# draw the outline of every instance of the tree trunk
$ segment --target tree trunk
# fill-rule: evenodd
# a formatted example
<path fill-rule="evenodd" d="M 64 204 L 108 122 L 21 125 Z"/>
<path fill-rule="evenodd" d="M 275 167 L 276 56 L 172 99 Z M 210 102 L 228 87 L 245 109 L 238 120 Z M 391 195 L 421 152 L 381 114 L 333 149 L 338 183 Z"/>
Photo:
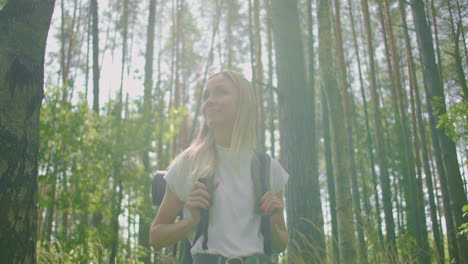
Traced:
<path fill-rule="evenodd" d="M 257 124 L 258 130 L 257 135 L 257 144 L 262 152 L 265 150 L 265 117 L 263 101 L 263 91 L 264 87 L 263 82 L 263 74 L 262 51 L 261 33 L 260 16 L 260 7 L 259 0 L 253 0 L 254 2 L 253 10 L 254 33 L 254 46 L 255 62 L 254 67 L 255 75 L 254 73 L 255 79 L 253 79 L 253 86 L 256 91 L 256 95 L 258 109 L 257 112 L 258 113 Z"/>
<path fill-rule="evenodd" d="M 0 11 L 0 47 L 0 97 L 0 204 L 2 204 L 2 214 L 0 214 L 0 224 L 3 230 L 0 234 L 0 255 L 3 262 L 8 263 L 35 263 L 36 259 L 37 211 L 37 178 L 38 168 L 37 159 L 39 144 L 39 114 L 43 97 L 44 59 L 46 41 L 55 2 L 54 0 L 36 1 L 17 0 L 6 2 L 5 6 Z"/>
<path fill-rule="evenodd" d="M 374 50 L 373 43 L 373 39 L 369 13 L 368 2 L 367 0 L 361 0 L 362 8 L 364 17 L 366 32 L 369 61 L 369 71 L 371 95 L 373 103 L 374 123 L 377 152 L 380 170 L 380 178 L 382 190 L 382 195 L 385 217 L 386 234 L 388 251 L 391 262 L 395 262 L 397 258 L 397 253 L 395 231 L 394 220 L 392 210 L 392 201 L 390 189 L 390 183 L 388 171 L 388 166 L 386 158 L 386 150 L 384 145 L 382 128 L 379 105 L 379 98 L 377 92 L 377 86 L 375 68 Z"/>
<path fill-rule="evenodd" d="M 403 152 L 402 163 L 405 170 L 403 174 L 406 179 L 407 184 L 404 188 L 407 193 L 407 201 L 408 230 L 410 235 L 416 238 L 417 246 L 415 253 L 418 259 L 419 263 L 426 263 L 430 262 L 429 253 L 429 247 L 427 237 L 426 218 L 424 212 L 422 190 L 418 186 L 414 168 L 414 162 L 413 153 L 410 147 L 412 143 L 410 139 L 410 132 L 408 126 L 408 122 L 406 105 L 404 99 L 404 90 L 402 86 L 402 81 L 400 73 L 400 65 L 398 53 L 396 46 L 396 42 L 391 25 L 393 25 L 391 15 L 389 9 L 389 0 L 384 0 L 385 14 L 391 52 L 391 58 L 393 66 L 390 79 L 394 80 L 393 85 L 396 93 L 400 118 L 401 132 L 400 142 Z"/>
<path fill-rule="evenodd" d="M 307 86 L 310 91 L 311 98 L 309 99 L 310 107 L 310 116 L 311 130 L 309 135 L 309 139 L 313 145 L 313 149 L 318 149 L 317 139 L 316 118 L 315 119 L 316 113 L 316 107 L 315 74 L 315 57 L 314 44 L 312 6 L 312 0 L 307 0 L 307 19 L 308 51 Z M 310 163 L 313 170 L 310 175 L 318 178 L 319 173 L 318 168 L 318 154 L 316 150 L 311 153 Z M 337 211 L 333 212 L 335 222 L 335 232 L 337 232 L 336 225 L 336 212 Z M 335 236 L 334 245 L 338 246 L 336 243 L 338 238 L 339 237 Z M 334 182 L 331 186 L 331 188 L 335 188 Z M 335 200 L 335 196 L 333 193 L 333 200 Z M 335 210 L 335 203 L 334 203 L 333 211 Z M 332 166 L 332 162 L 328 165 Z M 333 178 L 333 170 L 331 175 Z"/>
<path fill-rule="evenodd" d="M 462 97 L 465 102 L 468 102 L 468 89 L 465 76 L 464 70 L 462 64 L 462 59 L 460 51 L 459 37 L 462 29 L 463 25 L 459 23 L 457 23 L 458 28 L 455 27 L 452 11 L 451 5 L 450 1 L 446 1 L 447 6 L 449 13 L 449 19 L 450 23 L 449 24 L 451 30 L 451 34 L 452 42 L 454 46 L 454 50 L 453 57 L 455 62 L 455 66 L 459 84 L 461 88 Z"/>
<path fill-rule="evenodd" d="M 402 23 L 404 28 L 403 32 L 405 43 L 405 47 L 408 70 L 409 81 L 411 90 L 412 112 L 415 118 L 413 118 L 415 139 L 416 137 L 417 139 L 418 131 L 421 139 L 422 157 L 424 171 L 426 182 L 426 186 L 428 190 L 430 211 L 431 213 L 431 218 L 434 241 L 436 247 L 438 264 L 442 262 L 444 258 L 443 240 L 439 232 L 439 228 L 436 211 L 437 209 L 435 204 L 431 172 L 429 166 L 428 160 L 429 160 L 426 142 L 425 128 L 423 123 L 420 104 L 418 83 L 415 70 L 410 39 L 407 28 L 405 4 L 403 0 L 399 0 L 399 6 Z M 414 143 L 418 143 L 416 139 Z M 418 151 L 416 151 L 416 155 L 418 155 Z M 422 189 L 417 191 L 422 192 Z M 418 124 L 416 126 L 416 119 Z M 420 195 L 421 199 L 422 195 Z"/>
<path fill-rule="evenodd" d="M 458 19 L 457 23 L 459 27 L 460 33 L 462 40 L 462 45 L 464 49 L 465 63 L 466 64 L 468 64 L 468 49 L 466 43 L 464 26 L 463 25 L 463 18 L 462 11 L 459 0 L 456 0 L 457 9 L 458 13 Z"/>
<path fill-rule="evenodd" d="M 86 33 L 87 37 L 86 48 L 86 53 L 85 72 L 85 97 L 87 102 L 88 102 L 89 84 L 89 74 L 90 70 L 89 63 L 90 50 L 91 36 L 92 35 L 91 32 L 92 16 L 88 15 L 86 19 L 87 19 L 87 24 Z"/>
<path fill-rule="evenodd" d="M 334 6 L 335 10 L 334 19 L 335 36 L 338 61 L 339 77 L 339 81 L 343 98 L 345 129 L 347 131 L 346 136 L 346 142 L 348 145 L 350 168 L 350 173 L 354 213 L 356 220 L 356 224 L 359 246 L 359 263 L 367 263 L 367 249 L 364 235 L 360 201 L 359 189 L 357 183 L 357 175 L 354 151 L 353 132 L 354 129 L 353 124 L 353 114 L 351 109 L 348 89 L 347 72 L 343 45 L 343 39 L 342 35 L 340 11 L 341 5 L 340 0 L 334 0 Z"/>
<path fill-rule="evenodd" d="M 349 10 L 353 40 L 354 48 L 356 53 L 356 57 L 359 76 L 360 90 L 361 95 L 363 103 L 364 113 L 366 128 L 366 142 L 367 152 L 370 158 L 370 167 L 372 175 L 372 181 L 374 185 L 375 191 L 374 195 L 375 199 L 376 213 L 377 222 L 378 242 L 380 248 L 383 248 L 383 237 L 381 223 L 380 210 L 380 206 L 379 197 L 377 189 L 377 177 L 375 169 L 375 160 L 373 152 L 372 144 L 371 133 L 369 122 L 369 117 L 368 110 L 367 101 L 364 89 L 364 82 L 362 74 L 361 64 L 361 60 L 358 43 L 357 39 L 353 12 L 352 11 L 352 4 L 351 0 L 348 0 Z M 370 208 L 366 208 L 366 212 L 368 215 L 366 226 L 370 227 L 373 225 L 373 221 L 368 217 L 372 216 Z M 368 203 L 366 191 L 364 195 L 365 199 L 365 203 Z M 367 183 L 363 182 L 363 185 L 365 188 Z"/>
<path fill-rule="evenodd" d="M 236 0 L 227 0 L 227 8 L 226 29 L 226 33 L 225 46 L 226 50 L 225 67 L 228 69 L 232 69 L 234 57 L 233 44 L 233 34 L 232 29 L 236 13 L 235 14 L 236 8 Z"/>
<path fill-rule="evenodd" d="M 115 126 L 116 134 L 114 156 L 112 168 L 112 185 L 113 189 L 112 200 L 112 212 L 111 210 L 112 217 L 111 221 L 112 229 L 111 247 L 110 251 L 109 262 L 113 264 L 117 262 L 118 249 L 119 245 L 119 216 L 121 212 L 121 205 L 123 193 L 122 186 L 122 177 L 121 168 L 123 165 L 123 160 L 121 151 L 119 147 L 123 145 L 122 141 L 123 135 L 122 131 L 123 93 L 123 86 L 128 49 L 128 16 L 129 12 L 128 10 L 129 0 L 124 0 L 123 4 L 122 25 L 122 39 L 123 41 L 122 50 L 121 71 L 120 88 L 114 112 L 115 116 Z"/>
<path fill-rule="evenodd" d="M 265 1 L 265 7 L 267 15 L 266 21 L 267 27 L 267 42 L 268 64 L 268 108 L 266 112 L 270 113 L 268 120 L 268 126 L 270 141 L 270 151 L 273 158 L 276 154 L 276 140 L 275 133 L 276 129 L 275 124 L 275 115 L 277 112 L 274 98 L 273 87 L 273 47 L 272 30 L 272 26 L 271 9 L 269 1 Z"/>
<path fill-rule="evenodd" d="M 99 40 L 98 17 L 98 5 L 97 0 L 90 0 L 90 6 L 92 17 L 92 29 L 93 63 L 93 109 L 95 113 L 99 114 L 99 92 L 100 91 L 99 84 L 100 78 L 99 55 Z"/>
<path fill-rule="evenodd" d="M 431 104 L 436 103 L 432 113 L 434 118 L 435 123 L 437 123 L 439 116 L 445 114 L 446 110 L 445 101 L 445 97 L 442 84 L 439 78 L 432 41 L 432 36 L 426 20 L 426 16 L 424 6 L 424 2 L 420 0 L 412 0 L 411 5 L 416 32 L 418 45 L 423 69 L 423 76 Z M 442 128 L 437 128 L 436 132 L 442 155 L 443 165 L 447 179 L 450 204 L 453 209 L 453 219 L 447 219 L 447 221 L 453 221 L 455 230 L 464 223 L 468 221 L 468 216 L 463 217 L 462 212 L 462 206 L 468 203 L 465 192 L 463 188 L 463 183 L 459 169 L 455 145 L 451 139 L 445 134 Z M 464 263 L 468 262 L 468 242 L 465 236 L 459 236 L 457 240 L 459 252 L 459 259 L 460 263 Z"/>
<path fill-rule="evenodd" d="M 349 152 L 349 146 L 346 137 L 346 128 L 345 124 L 346 120 L 340 88 L 334 76 L 333 67 L 330 58 L 333 58 L 332 53 L 332 44 L 331 11 L 330 3 L 326 0 L 321 0 L 319 3 L 318 15 L 319 23 L 319 61 L 322 80 L 322 86 L 327 98 L 332 136 L 333 162 L 335 165 L 335 188 L 339 246 L 340 256 L 340 263 L 356 263 L 354 218 L 353 213 L 351 190 L 351 179 L 349 172 L 351 169 L 350 159 L 348 158 Z M 344 89 L 347 87 L 340 87 Z"/>
<path fill-rule="evenodd" d="M 439 75 L 441 80 L 441 82 L 443 82 L 442 65 L 441 59 L 439 42 L 438 33 L 437 22 L 436 17 L 434 4 L 434 0 L 431 0 L 431 10 L 432 22 L 434 30 L 435 44 L 437 59 Z"/>
<path fill-rule="evenodd" d="M 330 128 L 328 108 L 328 103 L 324 92 L 323 90 L 321 94 L 322 102 L 322 123 L 323 131 L 324 153 L 326 163 L 326 167 L 327 187 L 329 197 L 331 222 L 332 228 L 332 235 L 330 239 L 332 244 L 331 263 L 339 263 L 339 259 L 338 232 L 336 210 L 336 201 L 335 186 L 333 165 L 332 156 L 331 142 L 330 137 Z"/>
<path fill-rule="evenodd" d="M 144 166 L 145 172 L 149 175 L 152 169 L 150 163 L 149 154 L 151 146 L 153 127 L 154 128 L 152 105 L 153 75 L 154 45 L 155 26 L 156 14 L 156 0 L 150 0 L 149 5 L 149 10 L 147 34 L 144 81 L 143 116 L 143 128 L 145 129 L 144 136 L 144 149 L 142 155 L 142 161 Z M 150 254 L 148 254 L 150 249 L 149 240 L 149 223 L 144 220 L 146 220 L 151 208 L 151 201 L 149 200 L 150 194 L 148 188 L 143 188 L 140 196 L 143 200 L 141 207 L 139 210 L 139 222 L 138 245 L 149 250 L 139 257 L 139 260 L 146 264 L 150 263 Z M 146 178 L 149 182 L 150 177 Z"/>
<path fill-rule="evenodd" d="M 288 227 L 291 237 L 291 243 L 289 243 L 289 250 L 290 256 L 298 255 L 302 252 L 304 260 L 320 263 L 324 258 L 325 244 L 323 229 L 323 221 L 318 176 L 312 172 L 317 170 L 310 161 L 315 144 L 311 141 L 305 139 L 309 138 L 313 128 L 310 114 L 312 111 L 310 102 L 313 91 L 306 85 L 306 73 L 299 25 L 297 1 L 289 2 L 281 0 L 274 0 L 271 5 L 277 66 L 279 111 L 281 139 L 281 155 L 285 167 L 291 176 L 288 184 L 287 195 L 287 207 Z M 309 246 L 306 246 L 307 241 L 302 241 L 301 236 L 309 240 Z M 311 223 L 301 219 L 308 219 Z"/>
<path fill-rule="evenodd" d="M 437 125 L 433 113 L 431 104 L 431 100 L 426 87 L 426 103 L 428 110 L 429 117 L 430 121 L 431 135 L 436 163 L 440 185 L 441 186 L 442 198 L 447 234 L 449 259 L 453 260 L 457 263 L 459 262 L 459 258 L 457 241 L 456 236 L 456 227 L 454 227 L 454 222 L 449 219 L 453 219 L 453 209 L 450 203 L 449 193 L 447 179 L 442 158 L 441 149 L 437 135 Z"/>

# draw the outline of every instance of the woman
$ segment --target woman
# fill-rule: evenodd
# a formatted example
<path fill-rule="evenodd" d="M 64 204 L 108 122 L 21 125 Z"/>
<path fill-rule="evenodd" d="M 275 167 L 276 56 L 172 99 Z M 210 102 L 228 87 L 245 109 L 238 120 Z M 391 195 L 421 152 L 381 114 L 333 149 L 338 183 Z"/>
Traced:
<path fill-rule="evenodd" d="M 253 184 L 250 173 L 250 167 L 254 152 L 256 133 L 256 116 L 257 109 L 255 92 L 248 81 L 242 75 L 228 71 L 224 71 L 212 75 L 207 82 L 203 97 L 202 113 L 205 121 L 199 135 L 190 146 L 173 161 L 165 177 L 167 184 L 165 195 L 151 227 L 150 238 L 151 244 L 157 249 L 171 245 L 187 235 L 193 234 L 200 221 L 200 209 L 209 209 L 208 241 L 207 248 L 202 246 L 202 239 L 197 239 L 191 250 L 194 264 L 227 263 L 260 263 L 269 263 L 258 259 L 265 259 L 262 236 L 260 230 L 260 217 L 255 213 Z M 265 215 L 271 215 L 270 219 L 272 247 L 275 252 L 281 252 L 286 248 L 289 238 L 284 219 L 283 211 L 284 207 L 283 200 L 284 187 L 289 176 L 275 159 L 270 160 L 270 191 L 261 198 L 259 210 Z M 214 190 L 212 198 L 207 186 L 197 180 L 214 176 Z M 184 213 L 184 218 L 174 223 L 176 217 L 182 208 Z M 230 259 L 238 259 L 240 262 L 229 262 Z"/>

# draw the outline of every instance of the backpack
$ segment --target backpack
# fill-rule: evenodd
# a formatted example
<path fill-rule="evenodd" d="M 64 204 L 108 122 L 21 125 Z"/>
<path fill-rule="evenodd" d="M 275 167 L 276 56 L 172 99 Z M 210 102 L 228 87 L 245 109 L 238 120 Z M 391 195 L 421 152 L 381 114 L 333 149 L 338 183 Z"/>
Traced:
<path fill-rule="evenodd" d="M 258 208 L 260 207 L 260 200 L 264 194 L 270 191 L 270 163 L 271 159 L 268 154 L 260 152 L 256 152 L 251 163 L 251 174 L 254 187 L 255 206 L 257 213 L 261 215 L 261 219 L 260 229 L 264 239 L 264 254 L 269 255 L 273 254 L 272 247 L 272 242 L 270 224 L 270 216 L 262 215 Z M 190 250 L 197 240 L 203 236 L 203 241 L 202 246 L 204 250 L 208 249 L 207 245 L 208 241 L 208 236 L 209 212 L 205 209 L 201 209 L 200 215 L 201 217 L 194 240 L 192 245 L 187 238 L 182 239 L 182 249 L 179 258 L 179 263 L 184 264 L 188 264 L 192 263 L 192 259 Z M 152 188 L 152 201 L 153 205 L 159 206 L 164 196 L 166 185 L 164 177 L 166 171 L 158 171 L 153 175 Z M 207 185 L 210 195 L 212 195 L 214 191 L 213 187 L 213 177 L 203 179 L 199 179 L 199 181 Z M 175 243 L 173 251 L 175 257 L 177 250 L 177 243 Z M 179 215 L 182 216 L 182 209 Z"/>

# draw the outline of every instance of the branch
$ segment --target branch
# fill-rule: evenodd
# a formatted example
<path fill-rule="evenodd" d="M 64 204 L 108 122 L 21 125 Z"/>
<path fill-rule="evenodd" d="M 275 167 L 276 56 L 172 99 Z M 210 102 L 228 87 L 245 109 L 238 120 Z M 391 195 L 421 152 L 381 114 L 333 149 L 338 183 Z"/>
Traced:
<path fill-rule="evenodd" d="M 402 28 L 407 30 L 410 31 L 416 32 L 417 31 L 413 28 L 410 28 L 406 26 L 406 27 L 402 25 L 396 24 L 391 24 L 391 26 Z"/>
<path fill-rule="evenodd" d="M 257 81 L 252 81 L 253 85 L 254 84 L 260 85 L 266 88 L 272 89 L 276 94 L 278 96 L 280 96 L 280 91 L 278 87 L 271 85 L 270 84 Z"/>

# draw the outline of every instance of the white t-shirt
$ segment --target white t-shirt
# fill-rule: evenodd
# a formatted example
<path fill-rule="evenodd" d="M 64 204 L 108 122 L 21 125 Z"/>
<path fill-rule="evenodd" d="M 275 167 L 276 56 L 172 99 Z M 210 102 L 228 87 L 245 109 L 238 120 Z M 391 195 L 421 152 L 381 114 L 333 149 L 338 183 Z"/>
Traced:
<path fill-rule="evenodd" d="M 208 250 L 202 250 L 203 234 L 197 241 L 191 250 L 192 255 L 199 253 L 218 254 L 226 257 L 247 256 L 263 252 L 263 237 L 260 230 L 260 215 L 255 214 L 253 184 L 250 169 L 252 154 L 242 150 L 236 163 L 228 149 L 217 145 L 219 160 L 218 168 L 214 175 L 214 181 L 219 181 L 220 183 L 214 193 L 213 204 L 209 211 Z M 192 188 L 192 183 L 187 174 L 180 171 L 180 167 L 177 163 L 169 169 L 165 177 L 168 187 L 183 201 Z M 289 176 L 276 159 L 271 158 L 270 167 L 270 189 L 273 194 L 283 191 Z M 188 217 L 191 213 L 184 208 L 184 216 Z M 188 236 L 193 238 L 196 229 Z"/>

